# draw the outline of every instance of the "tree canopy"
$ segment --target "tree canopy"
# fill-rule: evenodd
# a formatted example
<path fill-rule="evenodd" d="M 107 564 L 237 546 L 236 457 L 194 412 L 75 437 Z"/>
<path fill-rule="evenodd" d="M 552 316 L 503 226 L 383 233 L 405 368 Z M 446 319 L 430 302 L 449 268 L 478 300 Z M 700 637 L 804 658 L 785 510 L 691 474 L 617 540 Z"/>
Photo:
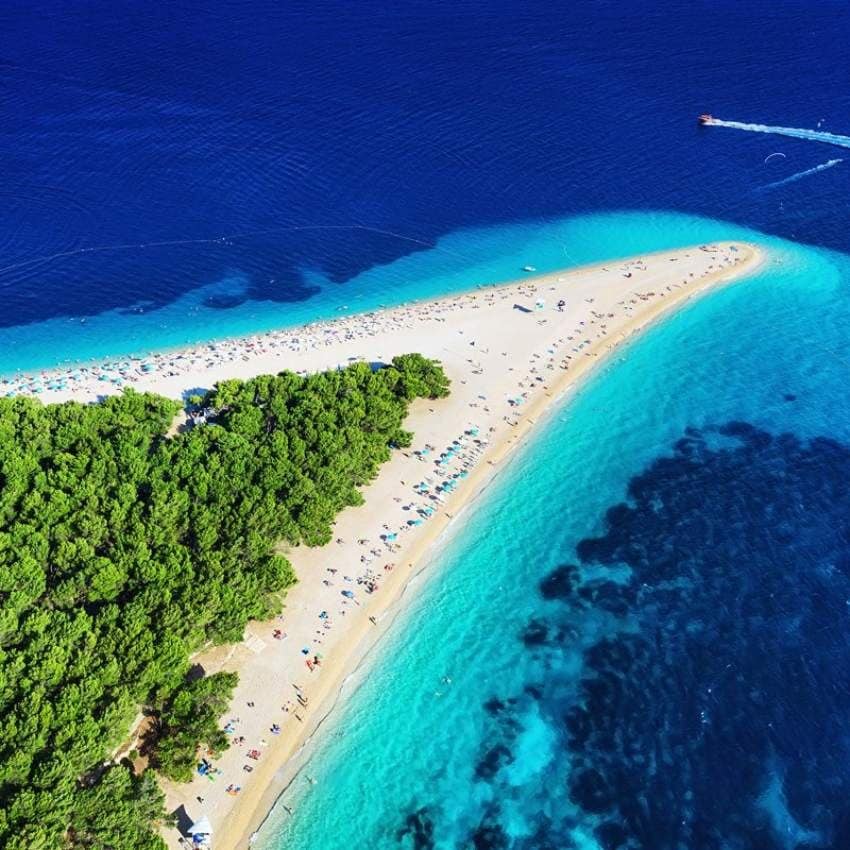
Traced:
<path fill-rule="evenodd" d="M 187 682 L 191 655 L 206 644 L 241 640 L 248 619 L 269 617 L 279 610 L 283 592 L 296 580 L 289 563 L 275 548 L 278 543 L 320 545 L 331 540 L 333 520 L 340 510 L 363 501 L 358 488 L 374 477 L 394 446 L 409 445 L 411 437 L 401 426 L 412 398 L 446 396 L 449 384 L 439 365 L 418 355 L 403 355 L 379 370 L 359 363 L 340 370 L 303 377 L 289 373 L 221 383 L 200 402 L 209 420 L 171 438 L 166 435 L 181 406 L 173 400 L 129 391 L 94 405 L 46 405 L 26 397 L 0 399 L 0 846 L 14 850 L 161 848 L 155 822 L 163 816 L 161 795 L 150 773 L 135 777 L 127 765 L 109 765 L 109 756 L 126 737 L 139 708 L 158 715 L 161 734 L 154 760 L 171 776 L 186 777 L 200 741 L 223 746 L 216 723 L 236 680 L 227 676 Z"/>

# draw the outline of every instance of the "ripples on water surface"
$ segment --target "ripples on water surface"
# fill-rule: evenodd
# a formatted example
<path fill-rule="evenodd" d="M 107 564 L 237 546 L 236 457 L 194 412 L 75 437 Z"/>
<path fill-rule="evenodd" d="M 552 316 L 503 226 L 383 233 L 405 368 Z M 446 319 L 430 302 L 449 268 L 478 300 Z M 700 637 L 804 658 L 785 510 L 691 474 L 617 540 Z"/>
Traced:
<path fill-rule="evenodd" d="M 563 4 L 183 4 L 160 7 L 97 1 L 0 8 L 0 157 L 0 371 L 262 329 L 511 277 L 528 262 L 542 270 L 705 239 L 749 237 L 769 244 L 776 262 L 758 280 L 720 292 L 650 333 L 551 422 L 438 557 L 440 569 L 380 654 L 376 672 L 338 714 L 310 769 L 318 785 L 296 784 L 289 796 L 296 816 L 277 810 L 263 834 L 267 848 L 636 848 L 705 848 L 848 847 L 848 559 L 848 265 L 845 257 L 774 242 L 764 233 L 848 251 L 846 163 L 782 184 L 834 155 L 816 142 L 695 127 L 696 113 L 848 134 L 847 8 L 799 3 Z"/>
<path fill-rule="evenodd" d="M 302 320 L 369 297 L 376 303 L 418 295 L 420 268 L 402 281 L 379 271 L 397 258 L 427 249 L 454 233 L 615 209 L 674 209 L 743 223 L 770 232 L 836 248 L 849 246 L 844 217 L 850 170 L 840 166 L 781 193 L 752 190 L 824 161 L 824 148 L 816 143 L 696 128 L 695 115 L 706 109 L 743 119 L 848 132 L 848 94 L 835 77 L 845 62 L 846 8 L 815 15 L 808 4 L 622 4 L 396 3 L 291 3 L 170 4 L 167 10 L 130 2 L 52 3 L 33 9 L 13 3 L 0 10 L 0 154 L 4 163 L 0 220 L 0 369 L 160 345 Z M 512 277 L 519 270 L 513 259 L 493 271 Z M 455 271 L 465 267 L 468 251 L 452 257 Z M 763 165 L 764 156 L 775 149 L 788 154 Z"/>
<path fill-rule="evenodd" d="M 317 846 L 341 850 L 355 840 L 376 848 L 647 849 L 847 847 L 850 780 L 847 755 L 850 575 L 847 486 L 850 458 L 850 408 L 846 395 L 846 323 L 850 318 L 850 265 L 845 258 L 772 242 L 772 264 L 755 279 L 716 293 L 650 332 L 552 419 L 442 551 L 420 599 L 380 651 L 373 673 L 340 711 L 308 768 L 317 785 L 298 778 L 285 799 L 295 815 L 277 809 L 264 831 L 263 848 Z"/>

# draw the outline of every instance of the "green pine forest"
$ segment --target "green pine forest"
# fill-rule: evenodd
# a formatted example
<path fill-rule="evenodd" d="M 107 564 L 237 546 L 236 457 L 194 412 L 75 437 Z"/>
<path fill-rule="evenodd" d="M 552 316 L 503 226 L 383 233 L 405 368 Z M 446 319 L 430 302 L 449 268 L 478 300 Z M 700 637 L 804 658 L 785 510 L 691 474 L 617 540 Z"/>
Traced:
<path fill-rule="evenodd" d="M 408 446 L 412 436 L 401 427 L 412 399 L 446 396 L 449 382 L 438 363 L 410 353 L 375 371 L 363 363 L 305 378 L 288 372 L 244 381 L 224 381 L 197 403 L 212 414 L 207 422 L 169 436 L 181 403 L 131 390 L 96 404 L 47 405 L 26 397 L 0 399 L 0 847 L 15 850 L 91 849 L 101 850 L 164 850 L 156 827 L 165 819 L 164 802 L 152 768 L 137 775 L 129 761 L 113 764 L 109 757 L 127 738 L 134 719 L 141 710 L 152 718 L 149 763 L 166 776 L 182 780 L 192 775 L 198 743 L 227 747 L 219 722 L 237 678 L 231 673 L 192 680 L 190 656 L 206 645 L 241 640 L 247 620 L 273 617 L 296 577 L 280 546 L 321 545 L 331 540 L 334 518 L 342 508 L 362 502 L 359 487 L 373 478 L 394 447 Z"/>

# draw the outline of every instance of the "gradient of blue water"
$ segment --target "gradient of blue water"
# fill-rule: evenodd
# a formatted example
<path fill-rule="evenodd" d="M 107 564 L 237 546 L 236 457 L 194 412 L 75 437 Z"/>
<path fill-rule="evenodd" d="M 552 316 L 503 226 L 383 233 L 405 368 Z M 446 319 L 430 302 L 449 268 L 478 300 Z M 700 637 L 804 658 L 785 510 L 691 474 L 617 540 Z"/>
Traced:
<path fill-rule="evenodd" d="M 838 167 L 779 191 L 760 193 L 756 189 L 824 161 L 823 144 L 695 126 L 695 115 L 705 109 L 744 120 L 845 132 L 850 98 L 840 79 L 850 12 L 832 3 L 816 14 L 803 2 L 628 4 L 611 0 L 590 4 L 471 2 L 395 3 L 390 15 L 378 0 L 308 4 L 258 0 L 220 5 L 172 4 L 166 12 L 128 0 L 74 4 L 49 0 L 36 10 L 14 2 L 0 9 L 0 158 L 4 163 L 0 222 L 0 371 L 163 346 L 287 324 L 350 307 L 389 302 L 468 283 L 462 269 L 479 264 L 485 277 L 511 278 L 526 261 L 540 267 L 559 256 L 557 244 L 528 257 L 514 228 L 617 209 L 671 209 L 740 223 L 770 233 L 840 249 L 850 248 L 842 214 L 850 185 L 850 168 Z M 438 244 L 447 252 L 461 232 L 464 250 L 434 268 L 434 253 L 420 266 L 415 255 Z M 400 278 L 380 271 L 406 255 L 413 263 Z M 788 156 L 762 162 L 775 149 Z"/>
<path fill-rule="evenodd" d="M 0 159 L 0 373 L 270 328 L 337 314 L 513 278 L 526 263 L 545 270 L 717 238 L 751 238 L 769 246 L 776 262 L 754 281 L 716 293 L 653 331 L 599 376 L 535 438 L 444 548 L 425 592 L 382 649 L 376 672 L 339 715 L 309 769 L 318 784 L 299 782 L 290 796 L 294 819 L 277 810 L 262 839 L 269 848 L 413 847 L 410 816 L 419 810 L 420 847 L 547 847 L 529 835 L 545 821 L 559 837 L 547 846 L 596 848 L 600 814 L 582 810 L 566 791 L 577 766 L 556 711 L 579 699 L 585 649 L 622 626 L 600 605 L 578 609 L 541 600 L 537 584 L 558 565 L 573 560 L 579 540 L 605 532 L 604 511 L 624 497 L 629 480 L 669 453 L 685 429 L 742 419 L 770 431 L 850 441 L 847 383 L 850 264 L 845 256 L 779 242 L 776 235 L 848 253 L 846 210 L 850 171 L 844 164 L 766 192 L 758 190 L 823 162 L 830 153 L 816 142 L 695 127 L 694 116 L 705 110 L 747 121 L 847 133 L 850 97 L 843 79 L 850 10 L 837 4 L 750 2 L 552 4 L 539 2 L 326 3 L 145 4 L 96 0 L 82 5 L 50 0 L 37 7 L 9 3 L 0 10 Z M 754 831 L 746 841 L 720 816 L 714 841 L 684 843 L 690 847 L 842 846 L 841 805 L 813 813 L 803 764 L 840 792 L 849 791 L 841 710 L 826 724 L 823 711 L 847 677 L 842 635 L 829 631 L 801 646 L 799 657 L 823 659 L 805 687 L 788 687 L 769 663 L 754 688 L 744 681 L 715 710 L 744 741 L 775 724 L 775 753 L 755 749 L 727 758 L 717 784 L 733 794 Z M 655 780 L 666 807 L 687 822 L 702 763 L 683 753 L 692 778 L 659 771 Z M 819 528 L 822 548 L 802 536 L 782 549 L 817 576 L 844 575 L 846 562 L 825 557 L 837 532 Z M 571 641 L 545 652 L 528 650 L 518 636 L 539 617 L 574 629 Z M 765 541 L 754 537 L 735 554 L 756 612 L 771 604 L 757 593 Z M 792 615 L 813 605 L 817 589 L 801 568 L 798 588 L 783 597 Z M 717 651 L 755 667 L 753 631 L 743 640 L 715 639 Z M 642 693 L 622 677 L 653 719 L 664 680 L 656 670 Z M 634 604 L 624 618 L 639 634 L 654 634 L 651 611 Z M 684 656 L 667 674 L 700 683 L 701 659 Z M 511 738 L 486 704 L 513 698 Z M 509 749 L 510 765 L 479 765 L 494 741 Z M 685 599 L 708 629 L 720 621 L 696 599 Z M 680 743 L 663 724 L 648 751 Z M 689 707 L 687 689 L 664 697 L 670 711 Z M 774 700 L 759 712 L 747 701 L 759 687 Z M 707 529 L 721 529 L 726 519 L 705 505 Z M 636 838 L 627 846 L 667 847 Z M 689 607 L 664 612 L 687 618 Z"/>
<path fill-rule="evenodd" d="M 686 428 L 743 420 L 774 433 L 788 431 L 804 439 L 824 434 L 850 443 L 846 327 L 850 317 L 850 262 L 843 256 L 767 240 L 773 261 L 756 279 L 717 292 L 649 332 L 554 416 L 477 505 L 437 558 L 420 598 L 396 625 L 347 705 L 337 711 L 309 766 L 285 797 L 294 817 L 278 808 L 263 832 L 262 847 L 436 847 L 606 847 L 592 836 L 599 819 L 570 802 L 566 785 L 571 755 L 564 747 L 563 717 L 553 722 L 534 699 L 521 700 L 526 687 L 552 681 L 567 706 L 583 668 L 582 652 L 613 627 L 610 615 L 598 607 L 570 615 L 571 642 L 542 658 L 519 639 L 531 619 L 552 617 L 553 607 L 537 593 L 538 583 L 559 564 L 574 561 L 577 541 L 603 532 L 605 510 L 623 498 L 628 481 L 660 456 L 668 456 Z M 721 779 L 745 804 L 753 822 L 749 842 L 737 843 L 730 824 L 719 823 L 716 843 L 690 842 L 689 847 L 741 847 L 796 846 L 808 834 L 813 846 L 834 846 L 836 822 L 846 813 L 835 811 L 817 823 L 797 823 L 785 800 L 799 791 L 781 780 L 795 765 L 764 761 L 755 787 L 741 772 L 748 754 L 736 753 Z M 816 680 L 797 692 L 765 674 L 764 681 L 749 681 L 714 709 L 719 717 L 736 715 L 751 689 L 762 687 L 776 702 L 736 724 L 739 735 L 774 720 L 782 735 L 808 739 L 807 712 L 834 683 Z M 521 697 L 513 715 L 519 731 L 509 744 L 513 762 L 486 780 L 475 773 L 487 748 L 505 739 L 484 703 L 493 698 Z M 822 752 L 799 752 L 839 788 L 850 789 L 850 770 L 843 761 L 825 761 Z M 653 241 L 654 217 L 641 235 L 638 216 L 605 222 L 633 247 Z M 531 839 L 545 815 L 558 824 L 569 823 L 570 840 L 549 844 Z M 430 840 L 404 831 L 407 817 L 422 810 L 434 829 Z M 709 239 L 725 227 L 719 223 L 679 219 L 680 225 Z M 754 538 L 738 552 L 742 572 L 758 559 L 764 542 Z M 489 835 L 470 838 L 482 821 L 497 823 L 511 839 L 500 845 Z M 822 646 L 802 646 L 801 652 L 830 653 L 843 637 L 826 635 Z M 715 650 L 737 662 L 746 658 L 747 647 L 730 643 Z M 678 802 L 664 805 L 677 814 L 687 788 L 672 787 Z M 673 847 L 659 835 L 655 843 L 622 844 L 629 847 Z M 805 547 L 795 554 L 803 564 L 818 557 Z M 714 518 L 706 505 L 706 522 L 722 525 L 729 517 Z M 810 589 L 804 581 L 799 588 L 801 611 Z M 584 235 L 600 221 L 575 223 Z M 699 682 L 700 668 L 679 671 Z M 657 747 L 664 748 L 665 731 L 658 729 Z M 843 662 L 829 676 L 845 677 Z"/>

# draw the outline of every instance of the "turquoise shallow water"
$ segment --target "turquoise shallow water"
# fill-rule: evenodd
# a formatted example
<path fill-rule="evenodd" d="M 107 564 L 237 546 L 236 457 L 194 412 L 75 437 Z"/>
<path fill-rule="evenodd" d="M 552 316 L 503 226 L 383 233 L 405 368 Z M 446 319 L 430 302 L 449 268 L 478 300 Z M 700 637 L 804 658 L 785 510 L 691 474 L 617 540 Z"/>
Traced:
<path fill-rule="evenodd" d="M 844 582 L 845 520 L 835 517 L 821 526 L 805 518 L 833 508 L 844 516 L 842 479 L 834 480 L 850 440 L 846 328 L 850 319 L 850 262 L 839 255 L 767 239 L 724 224 L 679 216 L 626 214 L 582 219 L 544 227 L 529 256 L 543 270 L 555 262 L 554 228 L 576 262 L 708 239 L 748 236 L 770 248 L 771 261 L 755 278 L 712 294 L 651 330 L 558 410 L 468 514 L 438 556 L 415 603 L 395 624 L 354 693 L 335 713 L 307 768 L 284 796 L 293 816 L 277 807 L 262 831 L 261 848 L 561 848 L 846 846 L 845 792 L 850 786 L 843 731 L 838 742 L 828 731 L 845 702 L 833 682 L 847 673 L 845 586 L 829 589 L 839 608 L 819 608 L 823 590 L 811 576 Z M 640 473 L 646 473 L 628 502 L 636 510 L 634 526 L 617 513 L 605 517 Z M 830 663 L 795 679 L 793 658 L 828 657 Z M 569 562 L 579 564 L 565 584 L 545 578 Z M 830 437 L 828 459 L 808 448 L 818 436 Z M 744 432 L 713 430 L 732 420 L 748 424 Z M 776 582 L 793 580 L 793 593 L 768 578 L 781 559 Z M 696 449 L 675 446 L 688 429 Z M 739 596 L 748 598 L 744 610 L 733 613 Z M 777 543 L 770 516 L 785 536 Z M 602 544 L 579 542 L 608 533 Z M 813 611 L 820 627 L 805 627 Z"/>
<path fill-rule="evenodd" d="M 479 284 L 511 280 L 521 276 L 523 266 L 530 264 L 543 272 L 636 253 L 643 250 L 691 244 L 714 236 L 726 238 L 745 231 L 732 225 L 664 213 L 626 213 L 513 224 L 460 231 L 441 237 L 434 248 L 419 242 L 419 250 L 385 266 L 374 266 L 351 280 L 342 288 L 315 269 L 300 269 L 303 277 L 318 293 L 304 302 L 286 302 L 243 300 L 248 279 L 236 269 L 230 275 L 198 287 L 165 306 L 154 309 L 142 302 L 131 308 L 103 312 L 86 318 L 59 318 L 33 324 L 0 328 L 0 374 L 172 347 L 299 324 L 352 311 L 359 311 L 466 290 Z M 330 241 L 339 238 L 339 231 L 329 227 L 324 238 Z M 409 243 L 404 234 L 385 238 Z M 233 306 L 221 310 L 221 305 L 233 301 Z"/>
<path fill-rule="evenodd" d="M 798 3 L 400 3 L 312 4 L 303 11 L 292 3 L 171 4 L 165 18 L 150 4 L 93 1 L 8 4 L 0 11 L 4 181 L 0 223 L 0 373 L 208 340 L 416 298 L 511 278 L 528 262 L 543 270 L 711 238 L 763 237 L 711 219 L 724 217 L 776 235 L 847 252 L 848 165 L 822 168 L 833 149 L 811 140 L 695 126 L 697 112 L 846 134 L 846 8 Z M 796 845 L 850 847 L 847 610 L 848 542 L 847 259 L 773 241 L 782 262 L 754 282 L 719 293 L 650 334 L 553 419 L 445 549 L 426 593 L 385 644 L 376 674 L 344 710 L 311 767 L 320 784 L 294 788 L 295 819 L 271 824 L 265 843 L 290 847 L 663 848 L 763 850 Z M 648 212 L 655 209 L 698 211 L 704 219 Z M 630 506 L 605 513 L 628 492 Z M 641 213 L 586 214 L 625 207 Z"/>

